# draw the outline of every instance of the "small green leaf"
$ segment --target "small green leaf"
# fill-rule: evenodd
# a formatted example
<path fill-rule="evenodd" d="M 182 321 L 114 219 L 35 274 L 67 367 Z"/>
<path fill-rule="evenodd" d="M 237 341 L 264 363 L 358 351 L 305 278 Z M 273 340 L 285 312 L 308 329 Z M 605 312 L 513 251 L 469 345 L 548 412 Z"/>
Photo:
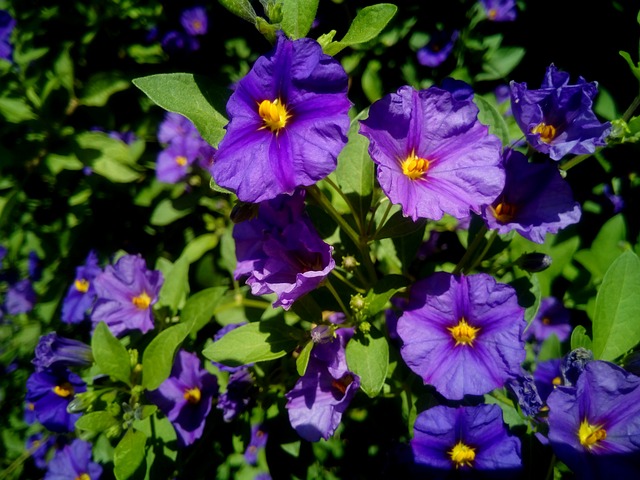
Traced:
<path fill-rule="evenodd" d="M 75 137 L 76 145 L 75 154 L 83 163 L 91 166 L 94 172 L 114 182 L 123 183 L 129 183 L 139 180 L 142 176 L 138 169 L 137 160 L 142 152 L 130 146 L 119 140 L 110 137 L 104 132 L 84 132 Z"/>
<path fill-rule="evenodd" d="M 624 248 L 626 239 L 626 224 L 622 214 L 617 214 L 608 220 L 602 227 L 588 250 L 580 250 L 575 255 L 575 259 L 581 263 L 593 276 L 594 283 L 598 283 L 603 277 L 605 273 L 614 260 L 621 254 Z"/>
<path fill-rule="evenodd" d="M 65 43 L 59 56 L 54 63 L 54 67 L 55 77 L 62 87 L 66 89 L 69 93 L 73 95 L 74 85 L 74 65 L 69 52 L 72 46 L 71 42 Z"/>
<path fill-rule="evenodd" d="M 193 263 L 200 259 L 204 254 L 217 246 L 219 242 L 219 235 L 214 233 L 200 235 L 188 243 L 181 255 L 185 257 L 189 263 Z"/>
<path fill-rule="evenodd" d="M 215 309 L 220 302 L 227 291 L 227 287 L 213 287 L 200 291 L 189 297 L 181 313 L 180 318 L 181 322 L 189 325 L 190 332 L 197 332 L 205 326 L 210 320 L 213 315 Z"/>
<path fill-rule="evenodd" d="M 113 377 L 130 385 L 130 376 L 131 372 L 130 357 L 126 349 L 122 344 L 111 332 L 106 324 L 102 321 L 99 322 L 94 331 L 91 341 L 91 346 L 94 359 L 99 369 L 102 373 Z"/>
<path fill-rule="evenodd" d="M 185 256 L 181 255 L 172 266 L 165 276 L 165 278 L 159 294 L 158 303 L 169 307 L 173 312 L 177 311 L 180 304 L 189 292 L 189 284 L 188 277 L 190 264 L 189 259 Z"/>
<path fill-rule="evenodd" d="M 426 219 L 419 219 L 415 221 L 408 217 L 404 216 L 402 212 L 398 210 L 389 218 L 382 227 L 377 230 L 373 239 L 376 240 L 380 240 L 386 238 L 393 238 L 407 235 L 416 231 L 424 227 L 426 223 Z"/>
<path fill-rule="evenodd" d="M 83 94 L 79 100 L 80 104 L 88 106 L 102 106 L 106 105 L 110 97 L 115 93 L 128 89 L 132 83 L 121 73 L 116 71 L 110 72 L 100 72 L 91 76 L 84 87 Z"/>
<path fill-rule="evenodd" d="M 624 51 L 619 51 L 619 53 L 627 62 L 634 76 L 640 81 L 640 64 L 636 65 L 634 61 L 632 60 L 630 55 L 628 52 Z"/>
<path fill-rule="evenodd" d="M 478 119 L 482 123 L 489 126 L 489 132 L 497 136 L 501 141 L 503 145 L 509 145 L 509 130 L 504 118 L 491 103 L 481 96 L 479 95 L 474 95 L 474 100 L 479 109 Z"/>
<path fill-rule="evenodd" d="M 388 302 L 395 293 L 409 285 L 409 280 L 405 277 L 401 275 L 387 275 L 380 279 L 376 284 L 367 294 L 366 300 L 367 308 L 367 316 L 372 317 L 386 308 Z"/>
<path fill-rule="evenodd" d="M 150 224 L 156 226 L 166 226 L 192 213 L 193 209 L 192 208 L 180 209 L 175 208 L 172 199 L 166 198 L 160 201 L 154 209 L 149 220 Z"/>
<path fill-rule="evenodd" d="M 378 395 L 385 381 L 389 364 L 389 348 L 387 340 L 381 332 L 372 327 L 367 335 L 359 331 L 354 336 L 348 343 L 346 349 L 346 359 L 349 370 L 360 377 L 360 387 L 368 396 L 372 398 Z"/>
<path fill-rule="evenodd" d="M 538 356 L 538 361 L 542 362 L 543 361 L 554 359 L 562 357 L 561 343 L 556 334 L 552 334 L 542 342 Z"/>
<path fill-rule="evenodd" d="M 640 323 L 637 318 L 640 310 L 640 260 L 636 254 L 629 250 L 621 255 L 615 260 L 607 271 L 598 291 L 593 322 L 593 352 L 596 359 L 612 361 L 632 348 L 640 342 Z"/>
<path fill-rule="evenodd" d="M 222 93 L 220 89 L 212 85 L 204 78 L 185 73 L 174 73 L 172 74 L 160 74 L 134 79 L 133 83 L 158 105 L 166 110 L 184 115 L 194 123 L 202 137 L 209 143 L 216 147 L 225 134 L 224 128 L 228 122 L 226 118 L 214 108 L 214 104 L 223 104 L 225 99 L 229 92 Z"/>
<path fill-rule="evenodd" d="M 525 55 L 526 50 L 521 47 L 500 47 L 483 63 L 483 72 L 475 76 L 475 81 L 486 81 L 506 79 L 513 69 L 518 65 Z"/>
<path fill-rule="evenodd" d="M 579 325 L 574 328 L 572 333 L 570 342 L 572 351 L 578 348 L 584 348 L 588 350 L 592 350 L 592 342 L 588 335 L 584 326 Z"/>
<path fill-rule="evenodd" d="M 170 327 L 163 331 L 151 341 L 144 351 L 143 362 L 143 375 L 142 384 L 146 389 L 153 390 L 157 389 L 169 376 L 173 365 L 174 356 L 180 344 L 184 341 L 190 330 L 190 324 L 182 323 Z"/>
<path fill-rule="evenodd" d="M 125 480 L 131 478 L 137 470 L 143 466 L 145 455 L 146 436 L 143 432 L 130 429 L 126 433 L 115 448 L 113 461 L 114 463 L 114 473 L 117 480 Z"/>
<path fill-rule="evenodd" d="M 30 120 L 36 119 L 37 115 L 33 111 L 29 105 L 22 99 L 3 97 L 5 98 L 0 98 L 0 113 L 8 123 L 18 123 Z"/>
<path fill-rule="evenodd" d="M 230 366 L 239 366 L 251 363 L 281 358 L 295 349 L 302 338 L 299 330 L 289 326 L 281 320 L 275 319 L 246 324 L 229 332 L 218 341 L 214 342 L 204 349 L 203 354 L 208 359 Z"/>
<path fill-rule="evenodd" d="M 314 341 L 308 341 L 300 352 L 299 356 L 296 360 L 296 366 L 298 374 L 302 376 L 305 374 L 309 361 L 312 350 L 314 346 Z"/>
<path fill-rule="evenodd" d="M 310 29 L 315 18 L 319 0 L 283 0 L 282 5 L 282 18 L 281 27 L 290 39 L 298 39 L 306 36 Z"/>
<path fill-rule="evenodd" d="M 121 422 L 111 414 L 105 411 L 97 411 L 83 414 L 75 423 L 75 429 L 83 439 L 88 440 L 97 434 L 102 432 L 114 426 L 118 425 Z"/>
<path fill-rule="evenodd" d="M 256 14 L 249 0 L 218 0 L 220 4 L 224 6 L 228 10 L 232 13 L 245 20 L 255 25 L 256 19 Z"/>

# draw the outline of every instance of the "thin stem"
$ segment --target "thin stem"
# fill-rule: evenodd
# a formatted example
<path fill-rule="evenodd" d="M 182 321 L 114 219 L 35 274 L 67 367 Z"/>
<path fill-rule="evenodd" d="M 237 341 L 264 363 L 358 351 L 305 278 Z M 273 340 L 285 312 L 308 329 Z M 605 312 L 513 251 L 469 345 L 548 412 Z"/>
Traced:
<path fill-rule="evenodd" d="M 635 111 L 640 105 L 640 95 L 636 96 L 630 105 L 624 113 L 622 117 L 622 121 L 628 122 L 632 115 Z"/>
<path fill-rule="evenodd" d="M 356 211 L 353 205 L 349 199 L 344 193 L 339 186 L 334 183 L 328 176 L 323 180 L 332 187 L 341 197 L 345 202 L 352 213 L 357 224 L 357 226 L 363 237 L 366 234 L 362 220 Z"/>
<path fill-rule="evenodd" d="M 0 472 L 0 480 L 2 480 L 10 478 L 13 472 L 17 469 L 31 456 L 47 441 L 48 437 L 44 436 L 38 443 L 34 443 L 30 449 L 26 450 L 7 467 L 4 471 Z"/>
<path fill-rule="evenodd" d="M 554 477 L 554 469 L 556 461 L 556 457 L 554 453 L 551 459 L 545 480 L 552 480 Z"/>
<path fill-rule="evenodd" d="M 329 290 L 336 300 L 342 310 L 345 314 L 348 320 L 349 319 L 351 318 L 350 312 L 347 308 L 328 278 L 327 278 L 324 284 L 325 287 Z"/>
<path fill-rule="evenodd" d="M 475 252 L 480 246 L 489 228 L 485 225 L 483 225 L 474 238 L 472 243 L 468 246 L 467 250 L 452 272 L 454 275 L 460 273 L 467 262 L 471 259 Z"/>
<path fill-rule="evenodd" d="M 590 153 L 586 154 L 578 155 L 572 158 L 561 164 L 560 169 L 566 172 L 570 169 L 574 167 L 593 155 L 593 153 Z"/>
<path fill-rule="evenodd" d="M 342 282 L 358 293 L 365 294 L 366 290 L 356 286 L 352 283 L 345 277 L 335 269 L 331 270 L 331 274 L 332 274 Z"/>
<path fill-rule="evenodd" d="M 360 245 L 360 237 L 335 208 L 324 194 L 316 185 L 311 185 L 313 186 L 307 187 L 307 191 L 324 209 L 336 222 L 340 227 L 353 241 L 356 245 Z"/>
<path fill-rule="evenodd" d="M 389 213 L 392 207 L 393 206 L 391 202 L 389 201 L 386 209 L 380 222 L 378 227 L 374 233 L 373 238 L 377 237 L 376 236 L 380 230 L 384 225 L 387 219 Z M 373 216 L 372 219 L 373 221 Z"/>
<path fill-rule="evenodd" d="M 465 272 L 473 271 L 477 266 L 482 260 L 485 256 L 489 250 L 491 246 L 497 237 L 497 230 L 493 230 L 487 242 L 480 255 L 476 257 L 471 265 L 467 268 L 465 268 Z"/>

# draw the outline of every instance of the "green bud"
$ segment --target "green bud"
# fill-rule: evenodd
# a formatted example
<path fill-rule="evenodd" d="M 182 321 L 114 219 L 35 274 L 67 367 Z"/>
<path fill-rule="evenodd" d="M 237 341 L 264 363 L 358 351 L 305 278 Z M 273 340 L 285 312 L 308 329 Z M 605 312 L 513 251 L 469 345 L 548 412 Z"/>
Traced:
<path fill-rule="evenodd" d="M 360 264 L 359 263 L 354 256 L 350 255 L 348 255 L 342 258 L 342 265 L 345 270 L 349 272 L 351 272 L 357 268 Z"/>
<path fill-rule="evenodd" d="M 369 333 L 371 329 L 371 324 L 365 320 L 358 325 L 358 328 L 362 333 L 367 334 Z"/>
<path fill-rule="evenodd" d="M 354 313 L 355 314 L 362 312 L 366 307 L 366 301 L 364 297 L 360 294 L 356 294 L 351 297 L 350 302 L 350 307 Z"/>
<path fill-rule="evenodd" d="M 75 395 L 75 396 L 67 406 L 67 412 L 71 414 L 83 412 L 87 410 L 93 403 L 96 400 L 97 396 L 94 391 L 89 391 L 81 393 Z"/>

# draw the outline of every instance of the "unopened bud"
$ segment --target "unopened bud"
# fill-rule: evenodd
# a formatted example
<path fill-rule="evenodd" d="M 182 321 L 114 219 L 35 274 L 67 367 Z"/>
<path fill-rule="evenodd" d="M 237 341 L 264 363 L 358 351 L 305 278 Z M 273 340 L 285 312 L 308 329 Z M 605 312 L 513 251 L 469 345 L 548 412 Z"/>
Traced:
<path fill-rule="evenodd" d="M 342 258 L 342 265 L 345 270 L 349 272 L 351 272 L 357 268 L 360 264 L 359 263 L 354 256 L 350 255 L 348 255 Z"/>
<path fill-rule="evenodd" d="M 258 213 L 258 209 L 259 205 L 257 204 L 243 202 L 239 202 L 234 205 L 231 212 L 230 217 L 233 223 L 240 223 L 247 220 L 250 220 L 256 217 Z"/>
<path fill-rule="evenodd" d="M 353 312 L 355 313 L 359 313 L 363 311 L 366 307 L 366 301 L 364 297 L 360 294 L 357 294 L 352 296 L 350 302 L 350 306 Z"/>
<path fill-rule="evenodd" d="M 543 271 L 547 269 L 552 263 L 552 259 L 549 255 L 542 253 L 536 252 L 531 253 L 525 253 L 516 261 L 516 265 L 522 269 L 528 272 L 534 273 Z"/>

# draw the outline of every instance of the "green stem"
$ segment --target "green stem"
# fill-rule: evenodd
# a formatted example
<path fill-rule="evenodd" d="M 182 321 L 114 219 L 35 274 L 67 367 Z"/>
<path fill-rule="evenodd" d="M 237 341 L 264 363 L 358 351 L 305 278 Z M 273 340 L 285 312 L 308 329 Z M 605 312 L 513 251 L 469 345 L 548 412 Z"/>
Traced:
<path fill-rule="evenodd" d="M 45 436 L 38 442 L 40 443 L 35 443 L 31 448 L 25 451 L 8 466 L 4 471 L 0 472 L 0 480 L 4 480 L 10 478 L 14 472 L 16 470 L 46 442 L 49 437 Z"/>
<path fill-rule="evenodd" d="M 342 310 L 345 314 L 348 320 L 352 319 L 351 318 L 350 310 L 348 310 L 344 303 L 331 283 L 328 277 L 325 281 L 324 286 L 329 290 L 336 300 Z"/>
<path fill-rule="evenodd" d="M 389 213 L 392 207 L 393 206 L 391 202 L 389 201 L 386 209 L 380 222 L 378 227 L 374 233 L 372 237 L 375 238 L 380 230 L 384 225 L 387 219 Z M 373 221 L 373 216 L 372 218 L 372 223 Z"/>
<path fill-rule="evenodd" d="M 458 274 L 462 271 L 466 264 L 473 256 L 484 240 L 486 234 L 488 230 L 488 226 L 484 225 L 477 233 L 472 242 L 468 247 L 465 253 L 452 272 L 454 275 Z"/>
<path fill-rule="evenodd" d="M 635 111 L 640 105 L 640 95 L 636 96 L 630 105 L 624 113 L 622 117 L 622 121 L 628 122 Z"/>
<path fill-rule="evenodd" d="M 480 255 L 477 256 L 469 267 L 464 269 L 466 273 L 475 269 L 485 256 L 489 250 L 492 244 L 496 239 L 498 234 L 497 230 L 493 230 L 487 242 Z"/>
<path fill-rule="evenodd" d="M 363 289 L 356 286 L 334 268 L 331 272 L 335 277 L 355 291 L 359 293 L 364 294 L 367 292 Z"/>
<path fill-rule="evenodd" d="M 593 153 L 590 153 L 586 154 L 578 155 L 568 160 L 560 165 L 560 169 L 566 172 L 567 171 L 572 168 L 581 163 L 585 160 L 593 155 Z"/>
<path fill-rule="evenodd" d="M 345 202 L 352 213 L 355 220 L 358 228 L 361 233 L 361 236 L 363 236 L 367 233 L 363 230 L 364 226 L 361 218 L 357 213 L 353 205 L 349 199 L 344 193 L 339 186 L 332 181 L 328 176 L 323 180 L 332 187 L 341 197 Z"/>

